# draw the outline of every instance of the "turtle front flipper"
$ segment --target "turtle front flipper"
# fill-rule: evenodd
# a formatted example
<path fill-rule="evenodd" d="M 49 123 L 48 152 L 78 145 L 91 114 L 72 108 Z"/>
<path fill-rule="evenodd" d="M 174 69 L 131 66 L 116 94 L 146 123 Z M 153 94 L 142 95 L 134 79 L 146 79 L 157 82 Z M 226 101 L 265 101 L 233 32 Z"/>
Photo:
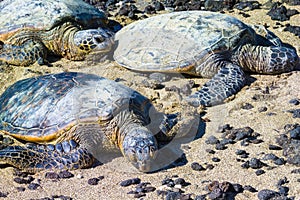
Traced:
<path fill-rule="evenodd" d="M 45 60 L 47 52 L 47 50 L 45 46 L 40 42 L 31 40 L 28 40 L 20 46 L 8 44 L 3 44 L 0 48 L 0 61 L 13 65 L 18 65 L 27 66 L 32 64 L 36 62 L 41 65 L 45 64 Z"/>
<path fill-rule="evenodd" d="M 221 103 L 230 96 L 235 94 L 244 86 L 245 82 L 245 76 L 243 70 L 239 66 L 229 62 L 223 61 L 222 63 L 223 67 L 213 76 L 211 80 L 204 84 L 204 85 L 200 90 L 193 94 L 187 97 L 186 100 L 190 105 L 197 107 L 201 105 L 207 106 L 211 106 L 216 105 Z"/>
<path fill-rule="evenodd" d="M 91 166 L 94 161 L 93 157 L 86 149 L 80 148 L 76 142 L 72 140 L 68 141 L 64 141 L 55 145 L 42 145 L 30 143 L 25 146 L 10 146 L 4 149 L 0 150 L 0 161 L 11 165 L 22 170 L 30 172 L 36 172 L 45 169 L 55 169 L 53 168 L 62 169 L 72 169 L 85 168 Z"/>

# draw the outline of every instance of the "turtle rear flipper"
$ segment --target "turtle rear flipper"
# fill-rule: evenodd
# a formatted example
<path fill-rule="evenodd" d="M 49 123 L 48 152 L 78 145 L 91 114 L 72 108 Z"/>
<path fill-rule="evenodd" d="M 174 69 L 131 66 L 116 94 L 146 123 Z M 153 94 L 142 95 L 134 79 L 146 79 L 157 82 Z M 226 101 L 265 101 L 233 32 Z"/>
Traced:
<path fill-rule="evenodd" d="M 72 140 L 59 143 L 55 145 L 40 145 L 31 143 L 25 146 L 10 146 L 4 149 L 0 150 L 0 160 L 17 168 L 31 172 L 36 172 L 45 169 L 55 169 L 53 168 L 62 169 L 72 169 L 85 168 L 91 166 L 94 161 L 93 156 L 85 149 L 81 148 Z"/>
<path fill-rule="evenodd" d="M 26 41 L 26 42 L 19 46 L 7 44 L 3 44 L 1 47 L 0 52 L 0 61 L 2 61 L 12 65 L 20 65 L 27 66 L 36 62 L 40 65 L 42 65 L 46 63 L 45 58 L 47 53 L 47 49 L 46 48 L 41 42 L 30 40 Z"/>
<path fill-rule="evenodd" d="M 206 82 L 200 90 L 193 94 L 187 97 L 186 100 L 190 105 L 197 107 L 201 105 L 207 106 L 211 106 L 221 104 L 224 100 L 230 96 L 236 94 L 244 86 L 245 82 L 245 76 L 243 70 L 239 66 L 229 62 L 224 61 L 224 66 L 219 70 L 217 74 L 214 75 L 210 81 Z"/>

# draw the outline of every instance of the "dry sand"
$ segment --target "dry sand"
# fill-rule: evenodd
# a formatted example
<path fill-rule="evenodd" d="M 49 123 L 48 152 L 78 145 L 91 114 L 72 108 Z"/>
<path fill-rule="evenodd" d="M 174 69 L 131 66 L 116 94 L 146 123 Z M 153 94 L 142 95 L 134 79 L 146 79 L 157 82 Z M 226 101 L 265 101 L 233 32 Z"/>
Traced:
<path fill-rule="evenodd" d="M 300 118 L 293 118 L 291 113 L 285 111 L 299 107 L 288 103 L 290 99 L 300 98 L 300 89 L 299 84 L 300 70 L 279 75 L 251 75 L 249 80 L 256 80 L 244 88 L 230 102 L 217 106 L 207 108 L 204 116 L 209 122 L 203 122 L 205 128 L 203 137 L 182 146 L 187 160 L 187 164 L 150 174 L 139 173 L 135 170 L 121 156 L 111 162 L 88 169 L 72 171 L 75 177 L 68 179 L 53 180 L 44 178 L 46 172 L 41 172 L 34 175 L 34 182 L 39 182 L 41 186 L 34 190 L 28 189 L 26 185 L 20 185 L 13 181 L 13 167 L 5 167 L 0 169 L 0 192 L 8 194 L 6 199 L 34 199 L 59 195 L 63 195 L 78 199 L 133 199 L 133 195 L 126 194 L 136 186 L 122 187 L 118 184 L 125 179 L 138 177 L 144 182 L 149 182 L 158 189 L 161 185 L 161 181 L 166 177 L 177 175 L 192 184 L 182 189 L 185 193 L 206 194 L 205 187 L 209 181 L 227 181 L 244 185 L 250 185 L 259 190 L 266 189 L 277 190 L 276 185 L 278 180 L 287 177 L 289 182 L 285 185 L 290 189 L 289 196 L 294 196 L 300 200 L 300 174 L 291 174 L 292 169 L 296 169 L 300 167 L 288 164 L 277 166 L 269 162 L 265 162 L 276 168 L 269 170 L 264 166 L 265 173 L 259 176 L 255 175 L 255 169 L 243 169 L 240 162 L 236 160 L 237 156 L 234 152 L 238 149 L 245 149 L 249 154 L 249 158 L 262 158 L 264 154 L 273 153 L 282 158 L 282 151 L 269 151 L 268 144 L 275 144 L 275 138 L 282 132 L 285 124 L 300 123 Z M 99 64 L 86 61 L 82 62 L 74 62 L 62 59 L 53 63 L 53 67 L 40 66 L 22 67 L 10 67 L 10 69 L 0 73 L 0 94 L 7 87 L 16 81 L 24 78 L 52 72 L 71 71 L 77 71 L 93 73 L 112 79 L 120 78 L 124 79 L 123 83 L 137 90 L 151 99 L 158 108 L 167 112 L 173 112 L 179 110 L 175 93 L 142 87 L 141 82 L 146 78 L 141 74 L 132 72 L 108 62 Z M 236 128 L 249 126 L 256 132 L 261 133 L 260 138 L 265 142 L 258 144 L 251 144 L 247 146 L 241 146 L 239 142 L 232 145 L 228 145 L 228 149 L 221 151 L 217 151 L 214 155 L 207 153 L 205 149 L 215 149 L 204 142 L 210 135 L 221 136 L 217 131 L 218 126 L 228 124 Z M 270 29 L 284 41 L 294 46 L 300 55 L 300 39 L 289 32 L 283 32 L 282 28 L 272 29 L 276 22 L 271 20 L 266 14 L 267 10 L 260 9 L 248 12 L 250 18 L 245 18 L 235 12 L 228 14 L 233 15 L 246 22 L 270 25 Z M 197 162 L 205 167 L 207 163 L 215 165 L 213 169 L 198 172 L 191 169 L 191 162 Z M 257 199 L 257 193 L 252 193 L 248 191 L 236 195 L 235 199 L 243 200 L 248 199 Z M 167 86 L 187 84 L 190 79 L 179 77 L 165 83 Z M 98 185 L 88 185 L 88 179 L 103 175 L 104 179 L 100 181 Z M 287 22 L 281 22 L 300 26 L 300 15 L 295 15 Z M 155 192 L 147 194 L 143 199 L 163 199 Z M 246 102 L 253 105 L 253 109 L 247 110 L 241 108 Z M 192 79 L 201 86 L 207 79 Z M 266 95 L 262 93 L 266 87 L 270 87 L 270 93 Z M 264 106 L 268 107 L 266 112 L 259 112 L 258 109 Z M 18 192 L 16 187 L 24 186 L 26 191 Z M 212 157 L 219 157 L 221 162 L 212 162 Z M 260 96 L 259 100 L 252 100 L 253 95 Z M 296 10 L 300 11 L 300 6 L 293 6 Z M 268 113 L 275 113 L 275 115 L 268 115 Z"/>

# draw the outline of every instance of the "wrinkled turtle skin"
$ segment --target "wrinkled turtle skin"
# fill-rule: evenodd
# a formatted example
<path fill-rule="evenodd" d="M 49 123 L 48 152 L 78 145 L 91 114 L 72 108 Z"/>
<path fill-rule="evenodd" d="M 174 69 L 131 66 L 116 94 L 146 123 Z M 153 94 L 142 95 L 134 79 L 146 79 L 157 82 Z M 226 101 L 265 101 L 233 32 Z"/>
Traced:
<path fill-rule="evenodd" d="M 171 127 L 176 124 L 176 116 L 169 120 L 166 115 L 156 111 L 148 99 L 139 93 L 119 83 L 95 75 L 71 72 L 52 74 L 21 80 L 9 87 L 0 97 L 0 134 L 9 135 L 27 144 L 23 146 L 12 145 L 0 150 L 0 162 L 4 162 L 26 171 L 35 172 L 44 169 L 74 169 L 90 167 L 93 163 L 95 158 L 100 161 L 106 152 L 113 152 L 121 150 L 126 159 L 130 162 L 139 170 L 143 172 L 151 171 L 151 163 L 156 156 L 158 148 L 155 134 L 167 126 Z"/>
<path fill-rule="evenodd" d="M 262 26 L 247 25 L 239 20 L 231 16 L 219 13 L 204 11 L 183 11 L 159 15 L 135 22 L 126 26 L 116 33 L 115 37 L 116 49 L 114 53 L 114 58 L 117 63 L 127 68 L 134 70 L 148 72 L 173 72 L 184 73 L 207 78 L 212 78 L 200 90 L 185 99 L 193 106 L 205 105 L 203 106 L 210 106 L 222 103 L 228 97 L 238 92 L 245 84 L 245 76 L 244 72 L 252 72 L 266 74 L 276 74 L 293 70 L 299 61 L 298 56 L 293 48 L 284 46 L 279 38 Z"/>
<path fill-rule="evenodd" d="M 40 65 L 46 63 L 47 54 L 52 54 L 61 56 L 73 60 L 82 60 L 86 55 L 92 51 L 96 51 L 102 53 L 109 51 L 113 43 L 113 32 L 108 29 L 108 20 L 106 16 L 103 12 L 88 4 L 80 0 L 73 1 L 65 0 L 6 0 L 0 2 L 0 58 L 1 62 L 16 65 L 29 65 L 38 62 Z"/>

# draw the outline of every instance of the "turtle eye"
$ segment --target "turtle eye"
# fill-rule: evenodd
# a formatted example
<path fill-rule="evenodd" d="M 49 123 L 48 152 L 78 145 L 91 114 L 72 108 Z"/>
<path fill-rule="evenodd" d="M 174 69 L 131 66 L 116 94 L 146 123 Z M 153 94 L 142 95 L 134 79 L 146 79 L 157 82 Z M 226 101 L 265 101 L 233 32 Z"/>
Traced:
<path fill-rule="evenodd" d="M 97 43 L 101 43 L 105 41 L 102 37 L 101 37 L 95 36 L 97 37 L 94 37 L 95 42 Z"/>

